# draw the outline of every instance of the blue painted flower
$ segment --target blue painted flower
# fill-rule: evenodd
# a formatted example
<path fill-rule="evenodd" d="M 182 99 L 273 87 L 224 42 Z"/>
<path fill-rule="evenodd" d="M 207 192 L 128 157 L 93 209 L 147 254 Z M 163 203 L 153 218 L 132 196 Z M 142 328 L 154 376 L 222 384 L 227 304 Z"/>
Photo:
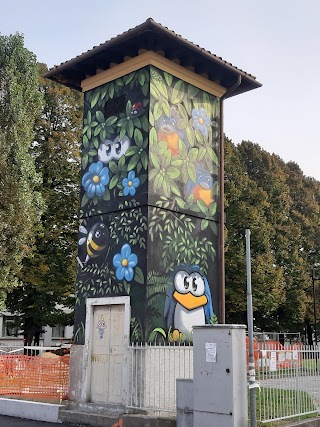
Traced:
<path fill-rule="evenodd" d="M 207 128 L 210 124 L 210 120 L 206 113 L 205 109 L 203 108 L 198 109 L 200 110 L 194 109 L 192 110 L 193 126 L 195 129 L 201 132 L 203 136 L 206 136 L 208 132 Z"/>
<path fill-rule="evenodd" d="M 100 160 L 99 162 L 90 164 L 89 171 L 84 174 L 82 178 L 82 184 L 89 198 L 93 198 L 95 195 L 101 197 L 104 195 L 106 187 L 109 182 L 109 171 L 108 167 L 103 167 L 103 164 Z"/>
<path fill-rule="evenodd" d="M 123 192 L 124 196 L 128 196 L 130 194 L 131 196 L 135 195 L 136 191 L 136 189 L 140 184 L 140 179 L 137 177 L 135 177 L 135 173 L 134 171 L 130 171 L 127 178 L 125 178 L 122 180 L 122 184 L 124 188 Z"/>
<path fill-rule="evenodd" d="M 116 268 L 116 276 L 118 280 L 122 280 L 124 277 L 128 281 L 133 280 L 134 272 L 133 268 L 137 265 L 138 260 L 137 255 L 131 253 L 131 248 L 129 244 L 124 244 L 121 249 L 121 252 L 117 254 L 113 257 L 113 264 Z"/>

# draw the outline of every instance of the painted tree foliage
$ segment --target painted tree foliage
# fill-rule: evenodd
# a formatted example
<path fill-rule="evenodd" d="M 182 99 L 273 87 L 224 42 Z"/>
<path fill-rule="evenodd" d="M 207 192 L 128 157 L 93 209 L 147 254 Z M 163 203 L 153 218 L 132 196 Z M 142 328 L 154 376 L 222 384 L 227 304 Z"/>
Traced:
<path fill-rule="evenodd" d="M 0 184 L 0 305 L 2 304 L 6 293 L 19 283 L 18 275 L 22 265 L 22 261 L 32 253 L 36 233 L 39 226 L 39 220 L 44 207 L 43 199 L 39 190 L 41 183 L 41 176 L 36 170 L 34 157 L 30 156 L 30 148 L 34 139 L 34 126 L 42 105 L 42 96 L 39 90 L 38 74 L 34 55 L 25 48 L 22 35 L 17 34 L 8 37 L 0 36 L 0 164 L 1 171 Z"/>
<path fill-rule="evenodd" d="M 19 274 L 21 285 L 8 295 L 7 308 L 13 312 L 17 311 L 21 314 L 20 321 L 20 326 L 28 343 L 38 339 L 43 326 L 50 324 L 64 324 L 73 320 L 73 314 L 68 318 L 58 309 L 58 305 L 73 308 L 74 304 L 74 292 L 76 268 L 76 239 L 78 227 L 77 213 L 79 206 L 79 196 L 80 142 L 82 119 L 82 108 L 83 98 L 81 94 L 63 86 L 45 79 L 41 75 L 48 69 L 43 65 L 39 65 L 40 90 L 44 98 L 44 104 L 42 110 L 35 123 L 35 137 L 29 153 L 34 160 L 37 173 L 42 176 L 42 182 L 39 190 L 45 203 L 45 208 L 41 215 L 39 228 L 33 246 L 32 257 L 23 260 L 23 267 Z"/>

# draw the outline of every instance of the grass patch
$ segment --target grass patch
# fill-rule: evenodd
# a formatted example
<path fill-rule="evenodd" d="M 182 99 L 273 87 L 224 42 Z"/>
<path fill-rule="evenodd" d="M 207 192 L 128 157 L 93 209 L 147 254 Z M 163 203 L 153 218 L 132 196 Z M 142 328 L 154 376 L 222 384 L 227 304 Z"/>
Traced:
<path fill-rule="evenodd" d="M 316 413 L 299 416 L 295 416 L 296 414 L 301 413 L 316 411 L 317 409 L 312 399 L 309 394 L 303 391 L 299 391 L 275 388 L 261 387 L 261 391 L 256 388 L 256 417 L 258 425 L 265 425 L 260 421 L 264 421 L 286 417 L 284 420 L 267 423 L 268 427 L 275 426 L 284 425 L 288 423 L 290 419 L 298 419 L 311 418 L 316 416 Z"/>

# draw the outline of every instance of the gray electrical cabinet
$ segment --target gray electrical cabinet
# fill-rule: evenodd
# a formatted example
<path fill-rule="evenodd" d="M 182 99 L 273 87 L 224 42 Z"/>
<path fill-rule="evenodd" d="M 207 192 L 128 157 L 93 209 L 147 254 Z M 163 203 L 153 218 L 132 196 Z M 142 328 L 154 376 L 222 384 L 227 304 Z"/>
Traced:
<path fill-rule="evenodd" d="M 204 326 L 194 326 L 193 331 L 194 370 L 193 387 L 193 394 L 194 426 L 219 427 L 248 427 L 248 419 L 247 381 L 246 358 L 246 327 L 242 325 L 208 325 Z"/>

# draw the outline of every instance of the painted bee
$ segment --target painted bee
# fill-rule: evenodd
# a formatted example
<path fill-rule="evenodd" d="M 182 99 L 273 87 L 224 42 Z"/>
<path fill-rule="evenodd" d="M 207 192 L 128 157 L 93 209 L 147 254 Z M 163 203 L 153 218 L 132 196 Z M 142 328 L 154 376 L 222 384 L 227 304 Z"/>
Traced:
<path fill-rule="evenodd" d="M 100 256 L 106 248 L 109 238 L 107 227 L 103 222 L 98 222 L 92 226 L 89 232 L 87 230 L 82 224 L 79 228 L 79 232 L 88 235 L 79 239 L 79 245 L 86 243 L 86 249 L 87 255 L 84 264 L 86 264 L 90 258 L 94 258 Z"/>

